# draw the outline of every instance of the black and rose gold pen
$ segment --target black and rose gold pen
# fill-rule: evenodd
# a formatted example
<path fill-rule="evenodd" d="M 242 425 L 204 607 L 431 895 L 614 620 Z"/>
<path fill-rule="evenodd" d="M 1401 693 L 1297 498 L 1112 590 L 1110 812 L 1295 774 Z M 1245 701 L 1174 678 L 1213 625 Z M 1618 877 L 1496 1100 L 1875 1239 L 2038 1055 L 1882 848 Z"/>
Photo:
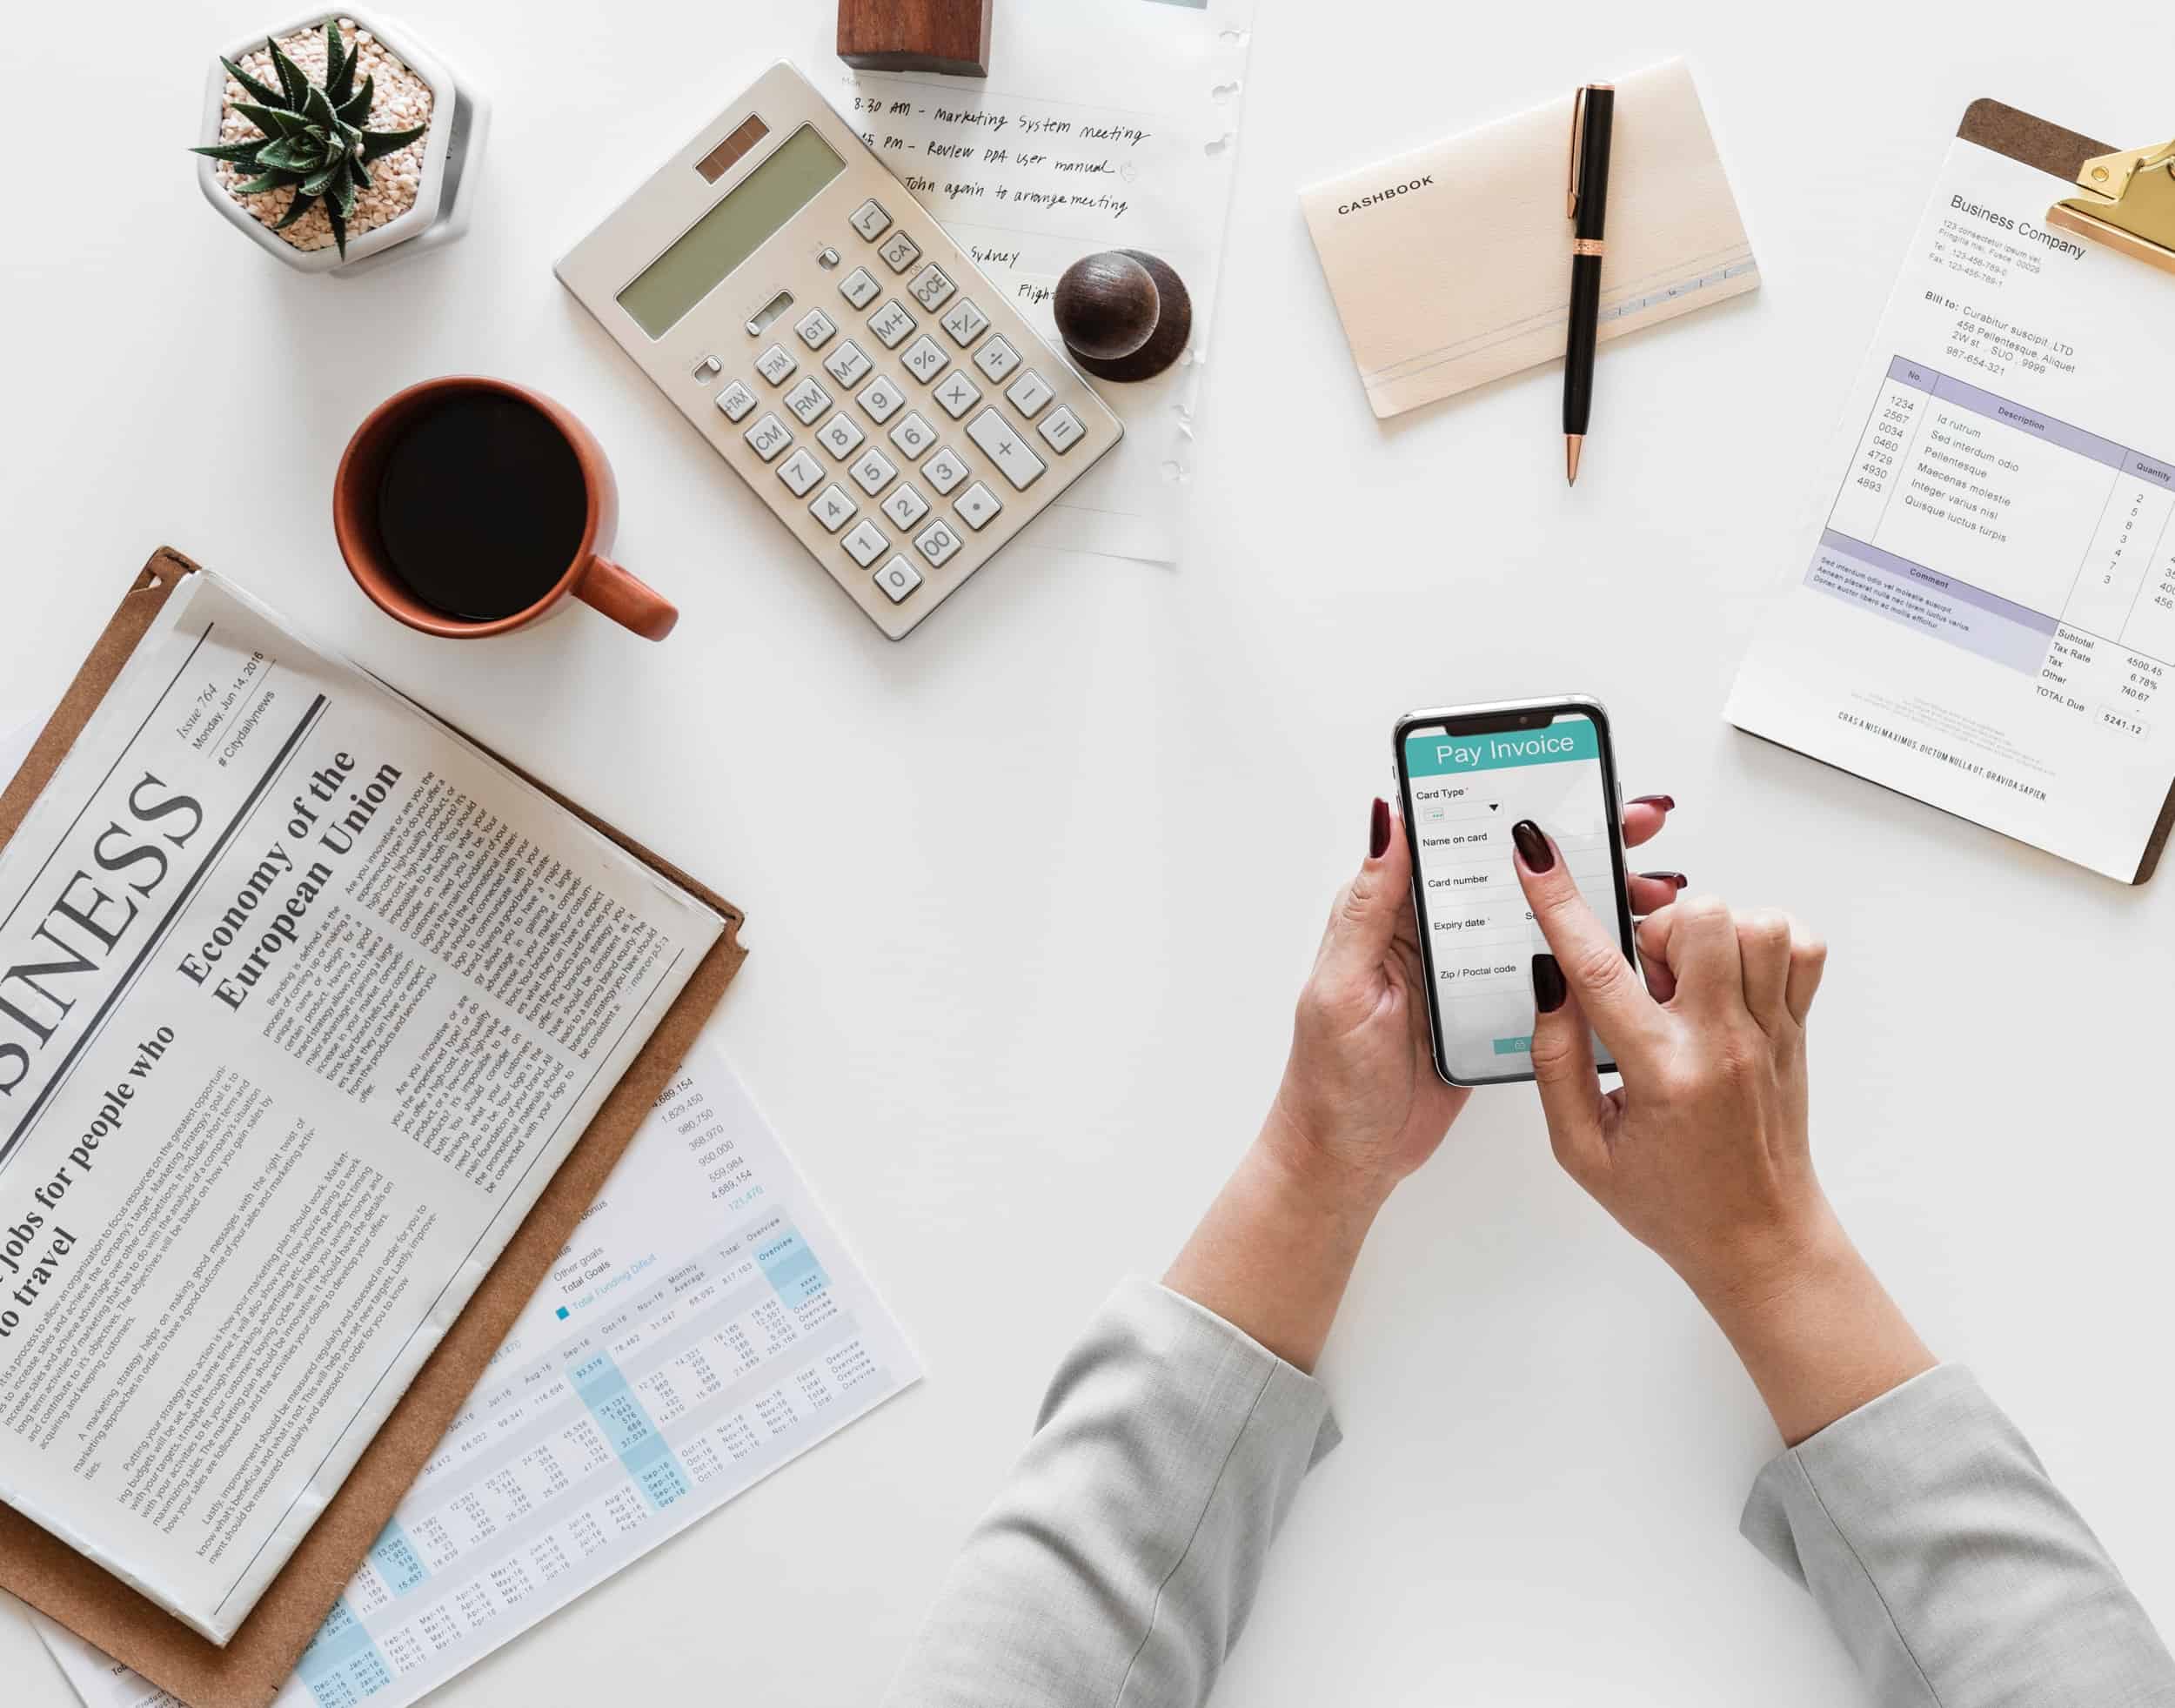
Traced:
<path fill-rule="evenodd" d="M 1614 85 L 1594 83 L 1582 87 L 1574 97 L 1566 216 L 1575 222 L 1563 412 L 1568 481 L 1575 485 L 1590 413 L 1604 250 L 1603 238 L 1612 131 Z"/>

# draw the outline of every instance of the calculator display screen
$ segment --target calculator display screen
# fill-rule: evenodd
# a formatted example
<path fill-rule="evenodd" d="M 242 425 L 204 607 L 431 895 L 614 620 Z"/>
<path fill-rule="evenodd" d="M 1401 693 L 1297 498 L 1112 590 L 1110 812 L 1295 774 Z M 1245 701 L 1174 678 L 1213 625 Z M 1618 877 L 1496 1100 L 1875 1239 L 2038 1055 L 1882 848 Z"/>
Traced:
<path fill-rule="evenodd" d="M 652 339 L 661 336 L 845 169 L 844 163 L 811 125 L 796 131 L 618 294 L 617 300 Z"/>

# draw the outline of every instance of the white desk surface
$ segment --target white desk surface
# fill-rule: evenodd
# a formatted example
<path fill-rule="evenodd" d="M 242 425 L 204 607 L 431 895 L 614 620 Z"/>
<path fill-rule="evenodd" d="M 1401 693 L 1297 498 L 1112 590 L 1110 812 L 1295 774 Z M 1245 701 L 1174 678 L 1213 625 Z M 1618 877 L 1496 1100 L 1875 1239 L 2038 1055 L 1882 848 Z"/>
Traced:
<path fill-rule="evenodd" d="M 2112 52 L 2072 50 L 2042 4 L 1837 5 L 1813 23 L 1743 4 L 1484 9 L 1366 0 L 1332 33 L 1295 0 L 1262 5 L 1187 546 L 1177 569 L 1010 553 L 901 646 L 869 626 L 552 278 L 549 263 L 802 27 L 751 1 L 627 0 L 604 9 L 447 0 L 399 8 L 496 99 L 476 229 L 452 249 L 348 283 L 284 272 L 203 207 L 185 157 L 204 56 L 251 9 L 184 0 L 96 27 L 64 5 L 17 14 L 4 131 L 20 164 L 0 295 L 10 340 L 0 492 L 12 539 L 0 629 L 0 703 L 50 699 L 151 546 L 167 541 L 237 579 L 743 903 L 752 956 L 720 1016 L 723 1042 L 926 1352 L 931 1379 L 449 1686 L 438 1701 L 871 1702 L 950 1557 L 1023 1441 L 1050 1367 L 1116 1277 L 1166 1263 L 1263 1112 L 1328 895 L 1358 861 L 1394 715 L 1411 705 L 1578 688 L 1614 707 L 1627 789 L 1671 791 L 1681 808 L 1645 863 L 1818 921 L 1833 949 L 1813 1032 L 1817 1155 L 1850 1225 L 1932 1345 L 1977 1367 L 2174 1634 L 2165 1468 L 2169 993 L 2175 988 L 2175 876 L 2131 891 L 1730 731 L 1718 711 L 1758 606 L 1794 559 L 1830 428 L 1944 148 L 1969 99 L 1992 93 L 2120 144 L 2165 136 L 2169 24 L 2126 23 Z M 1813 1605 L 1735 1535 L 1740 1500 L 1775 1440 L 1747 1381 L 1681 1287 L 1556 1171 L 1529 1090 L 1486 1092 L 1375 1231 L 1325 1363 L 1348 1438 L 1302 1493 L 1221 1701 L 1834 1705 L 1856 1698 Z M 1760 293 L 1609 349 L 1582 484 L 1563 487 L 1554 367 L 1379 427 L 1367 412 L 1296 205 L 1298 184 L 1682 50 L 1694 60 L 1767 281 Z M 572 405 L 607 445 L 624 491 L 619 555 L 682 606 L 679 633 L 652 648 L 584 610 L 483 646 L 427 640 L 380 617 L 344 573 L 329 528 L 329 479 L 349 430 L 383 394 L 424 375 L 473 369 L 520 378 Z M 0 1618 L 0 1673 L 36 1708 L 73 1700 L 26 1628 Z"/>

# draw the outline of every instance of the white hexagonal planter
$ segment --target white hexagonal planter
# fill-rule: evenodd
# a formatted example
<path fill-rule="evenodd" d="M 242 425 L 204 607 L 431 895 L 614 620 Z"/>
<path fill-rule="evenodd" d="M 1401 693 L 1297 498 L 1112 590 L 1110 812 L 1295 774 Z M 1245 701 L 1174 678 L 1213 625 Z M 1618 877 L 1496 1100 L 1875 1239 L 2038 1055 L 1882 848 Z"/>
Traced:
<path fill-rule="evenodd" d="M 345 258 L 334 245 L 311 251 L 297 248 L 236 200 L 219 180 L 215 162 L 201 155 L 196 157 L 199 186 L 214 208 L 260 246 L 297 271 L 345 276 L 366 270 L 385 260 L 441 246 L 460 236 L 467 227 L 488 120 L 488 105 L 465 78 L 458 77 L 443 59 L 424 46 L 406 26 L 369 7 L 350 5 L 311 10 L 282 25 L 254 32 L 224 50 L 224 57 L 238 62 L 270 38 L 283 40 L 298 30 L 320 28 L 329 17 L 350 21 L 373 35 L 431 89 L 432 100 L 416 202 L 405 212 L 367 231 L 350 236 Z M 215 57 L 207 73 L 201 139 L 208 144 L 219 141 L 227 75 Z"/>

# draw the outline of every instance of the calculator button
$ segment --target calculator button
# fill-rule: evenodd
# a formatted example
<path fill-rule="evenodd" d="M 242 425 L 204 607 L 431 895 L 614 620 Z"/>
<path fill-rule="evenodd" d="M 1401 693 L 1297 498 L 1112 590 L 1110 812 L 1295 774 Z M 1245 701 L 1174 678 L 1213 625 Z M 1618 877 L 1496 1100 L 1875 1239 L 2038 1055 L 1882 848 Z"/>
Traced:
<path fill-rule="evenodd" d="M 795 332 L 811 350 L 819 349 L 837 332 L 836 325 L 822 309 L 813 309 L 795 325 Z"/>
<path fill-rule="evenodd" d="M 901 602 L 923 582 L 921 574 L 904 556 L 895 555 L 875 575 L 876 583 L 894 604 Z"/>
<path fill-rule="evenodd" d="M 856 344 L 849 339 L 843 342 L 824 362 L 824 367 L 840 385 L 850 388 L 859 383 L 870 370 L 872 365 L 869 359 Z"/>
<path fill-rule="evenodd" d="M 779 466 L 778 472 L 780 479 L 797 497 L 804 497 L 823 477 L 822 466 L 804 447 L 798 449 Z"/>
<path fill-rule="evenodd" d="M 792 442 L 790 432 L 774 414 L 766 413 L 744 433 L 745 439 L 765 462 L 770 462 L 784 452 Z"/>
<path fill-rule="evenodd" d="M 848 473 L 861 489 L 873 497 L 883 489 L 897 473 L 896 466 L 878 450 L 872 446 L 864 452 L 849 467 Z"/>
<path fill-rule="evenodd" d="M 989 324 L 988 318 L 971 299 L 962 298 L 941 317 L 940 324 L 960 348 L 969 346 Z"/>
<path fill-rule="evenodd" d="M 880 506 L 880 510 L 902 532 L 910 528 L 927 513 L 929 504 L 912 485 L 901 482 Z"/>
<path fill-rule="evenodd" d="M 1060 406 L 1038 424 L 1037 432 L 1060 454 L 1067 451 L 1084 436 L 1084 428 L 1068 406 Z"/>
<path fill-rule="evenodd" d="M 926 384 L 942 370 L 950 358 L 942 347 L 925 333 L 907 349 L 901 358 L 907 370 L 914 377 Z"/>
<path fill-rule="evenodd" d="M 834 483 L 828 486 L 810 506 L 810 512 L 826 530 L 834 534 L 856 513 L 858 504 L 844 489 Z"/>
<path fill-rule="evenodd" d="M 941 520 L 933 524 L 914 540 L 914 548 L 932 567 L 940 566 L 957 553 L 962 543 L 959 533 Z"/>
<path fill-rule="evenodd" d="M 1020 364 L 1021 358 L 1012 345 L 1000 335 L 986 343 L 974 358 L 974 363 L 993 383 L 1001 383 Z"/>
<path fill-rule="evenodd" d="M 879 425 L 889 419 L 906 402 L 905 395 L 897 384 L 887 377 L 880 375 L 861 389 L 858 399 L 863 410 Z"/>
<path fill-rule="evenodd" d="M 1045 472 L 1046 466 L 1024 440 L 994 409 L 986 409 L 967 426 L 968 436 L 996 465 L 1014 487 L 1023 490 Z"/>
<path fill-rule="evenodd" d="M 981 398 L 980 391 L 960 372 L 954 372 L 934 393 L 938 402 L 953 419 L 958 419 Z"/>
<path fill-rule="evenodd" d="M 894 233 L 877 251 L 894 273 L 902 272 L 920 258 L 921 251 L 907 234 L 901 231 Z"/>
<path fill-rule="evenodd" d="M 841 411 L 833 414 L 816 436 L 833 457 L 842 460 L 851 454 L 862 442 L 865 436 L 858 425 Z"/>
<path fill-rule="evenodd" d="M 867 269 L 858 266 L 841 281 L 839 287 L 841 295 L 856 310 L 864 309 L 880 291 L 880 284 Z"/>
<path fill-rule="evenodd" d="M 910 412 L 891 429 L 889 436 L 893 443 L 910 461 L 917 459 L 933 447 L 936 438 L 934 431 L 918 413 Z"/>
<path fill-rule="evenodd" d="M 922 268 L 909 285 L 909 291 L 925 309 L 934 312 L 955 293 L 956 287 L 949 277 L 933 263 Z"/>
<path fill-rule="evenodd" d="M 754 407 L 757 401 L 755 395 L 743 382 L 736 379 L 725 387 L 715 399 L 716 406 L 729 420 L 736 423 L 741 419 Z"/>
<path fill-rule="evenodd" d="M 1047 404 L 1054 393 L 1052 389 L 1038 372 L 1030 369 L 1021 375 L 1007 389 L 1006 396 L 1022 414 L 1031 419 Z"/>
<path fill-rule="evenodd" d="M 947 494 L 969 475 L 968 468 L 961 459 L 948 447 L 940 451 L 923 464 L 920 472 L 940 495 Z"/>
<path fill-rule="evenodd" d="M 773 344 L 762 352 L 755 363 L 756 372 L 774 386 L 780 385 L 794 372 L 798 365 L 796 358 L 780 345 Z"/>
<path fill-rule="evenodd" d="M 864 202 L 850 218 L 849 222 L 865 240 L 873 241 L 891 224 L 891 217 L 882 205 L 872 198 Z"/>
<path fill-rule="evenodd" d="M 887 349 L 895 349 L 914 329 L 917 323 L 903 307 L 893 299 L 886 301 L 884 305 L 869 318 L 868 325 L 871 331 Z"/>
<path fill-rule="evenodd" d="M 832 398 L 812 376 L 805 376 L 784 395 L 782 401 L 804 425 L 813 425 L 831 406 Z"/>
<path fill-rule="evenodd" d="M 867 519 L 862 519 L 845 535 L 841 542 L 849 555 L 865 569 L 888 548 L 889 541 L 880 530 Z"/>
<path fill-rule="evenodd" d="M 1001 510 L 1001 504 L 982 482 L 976 481 L 964 491 L 954 502 L 954 508 L 970 528 L 979 531 Z"/>

